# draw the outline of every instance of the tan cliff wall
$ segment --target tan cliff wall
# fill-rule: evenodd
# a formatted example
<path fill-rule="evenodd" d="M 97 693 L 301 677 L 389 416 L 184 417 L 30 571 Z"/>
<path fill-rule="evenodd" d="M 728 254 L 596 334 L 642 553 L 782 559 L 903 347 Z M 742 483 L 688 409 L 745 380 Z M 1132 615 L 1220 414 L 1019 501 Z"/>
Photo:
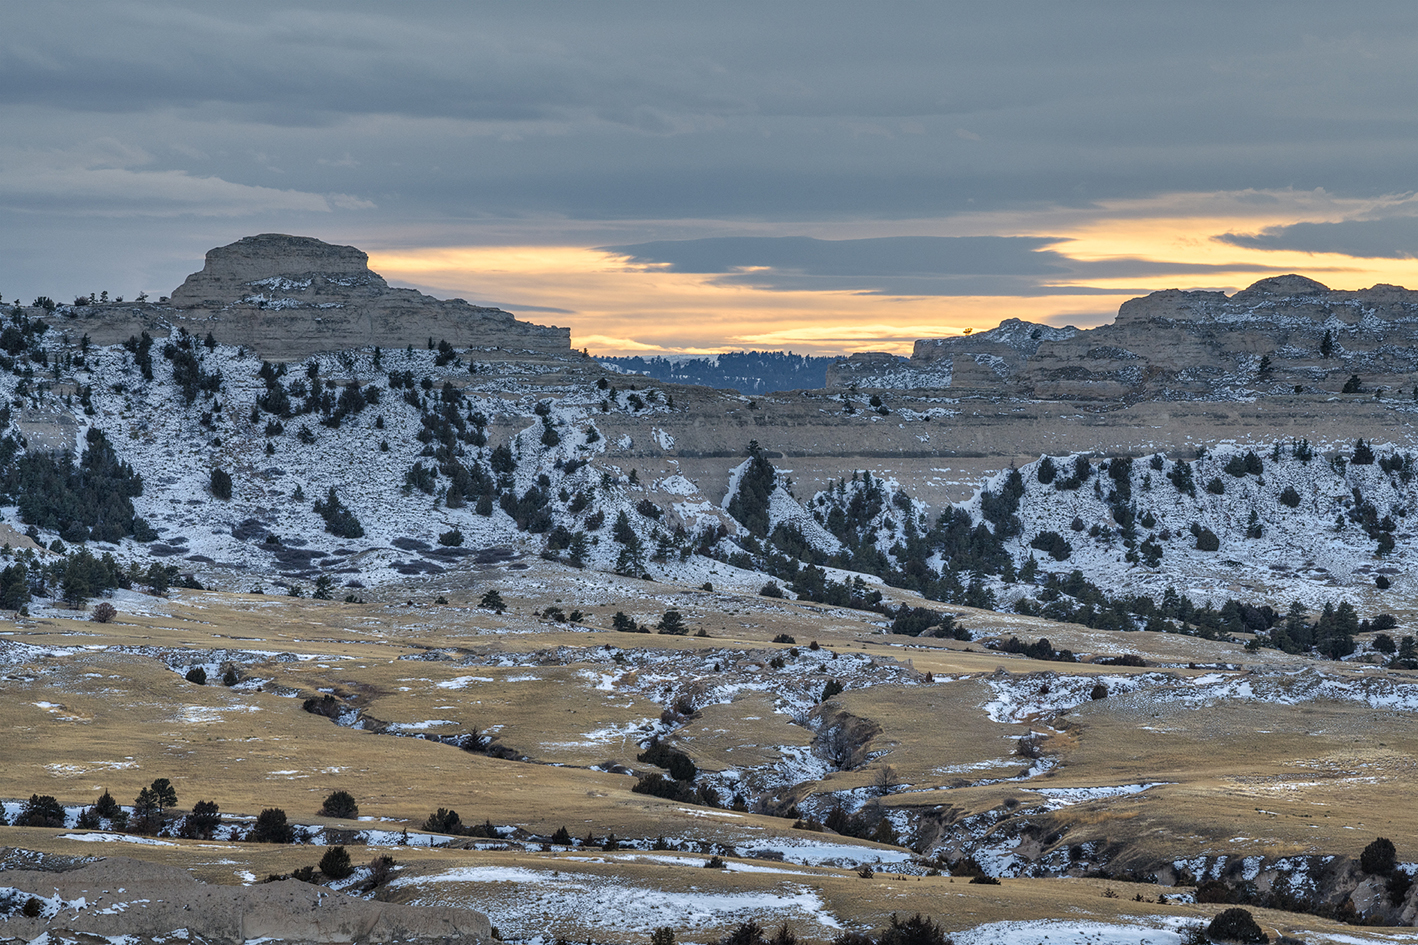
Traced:
<path fill-rule="evenodd" d="M 531 324 L 499 309 L 474 306 L 462 300 L 439 300 L 410 289 L 391 288 L 382 277 L 368 269 L 367 255 L 354 247 L 332 245 L 311 238 L 264 234 L 208 251 L 203 269 L 189 276 L 167 302 L 64 306 L 46 319 L 58 329 L 77 337 L 86 333 L 95 344 L 114 344 L 145 330 L 157 337 L 180 326 L 201 337 L 210 331 L 221 343 L 246 346 L 268 360 L 296 360 L 318 352 L 378 345 L 391 349 L 446 340 L 458 348 L 497 349 L 511 354 L 570 355 L 570 329 Z"/>
<path fill-rule="evenodd" d="M 1146 399 L 1208 399 L 1292 392 L 1297 385 L 1306 393 L 1338 392 L 1353 373 L 1371 388 L 1411 390 L 1418 371 L 1418 292 L 1386 284 L 1360 290 L 1334 290 L 1303 276 L 1288 275 L 1263 280 L 1229 297 L 1220 292 L 1166 290 L 1124 302 L 1114 323 L 1086 330 L 1035 325 L 1011 319 L 992 330 L 961 337 L 917 341 L 909 367 L 938 376 L 950 372 L 952 388 L 1047 399 L 1135 400 Z M 872 386 L 866 372 L 858 371 L 854 379 L 862 388 Z M 1320 347 L 1328 332 L 1334 349 L 1326 358 Z M 1260 371 L 1262 357 L 1268 359 L 1266 373 Z"/>

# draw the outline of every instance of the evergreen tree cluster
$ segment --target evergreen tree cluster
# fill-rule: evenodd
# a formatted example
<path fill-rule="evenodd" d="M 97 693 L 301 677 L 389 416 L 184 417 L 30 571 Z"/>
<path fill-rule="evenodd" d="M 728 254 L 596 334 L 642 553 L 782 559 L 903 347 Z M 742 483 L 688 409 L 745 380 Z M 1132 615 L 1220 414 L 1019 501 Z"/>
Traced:
<path fill-rule="evenodd" d="M 512 518 L 520 530 L 540 535 L 553 529 L 554 502 L 561 501 L 572 515 L 585 514 L 587 531 L 597 530 L 604 518 L 593 511 L 592 491 L 554 493 L 550 476 L 542 472 L 532 486 L 519 495 L 515 487 L 518 457 L 506 442 L 486 452 L 488 417 L 466 405 L 461 391 L 447 382 L 437 391 L 429 378 L 415 386 L 411 372 L 390 374 L 391 389 L 406 388 L 405 400 L 420 409 L 421 428 L 417 436 L 424 445 L 420 459 L 405 473 L 405 492 L 419 491 L 438 496 L 452 509 L 472 504 L 475 514 L 490 516 L 499 507 Z M 582 563 L 590 545 L 582 531 L 579 541 L 566 529 L 567 536 L 556 535 L 548 542 L 548 551 L 554 558 L 560 550 L 570 550 L 575 563 Z M 585 465 L 584 460 L 556 458 L 553 467 L 568 477 Z M 537 405 L 544 424 L 543 445 L 551 445 L 545 431 L 551 430 L 549 404 Z M 468 447 L 477 451 L 470 457 Z"/>
<path fill-rule="evenodd" d="M 637 754 L 637 761 L 666 769 L 672 778 L 678 781 L 691 782 L 697 777 L 698 770 L 690 757 L 684 752 L 671 746 L 657 738 L 653 738 L 644 752 Z"/>
<path fill-rule="evenodd" d="M 337 429 L 344 420 L 358 414 L 364 409 L 381 403 L 382 389 L 374 383 L 362 387 L 356 378 L 342 383 L 323 380 L 319 374 L 319 363 L 313 360 L 306 365 L 306 377 L 293 380 L 287 387 L 282 379 L 289 373 L 286 364 L 275 365 L 263 361 L 258 373 L 266 389 L 257 399 L 257 407 L 282 421 L 298 416 L 311 415 L 318 417 L 320 424 Z M 392 373 L 390 383 L 394 386 Z"/>
<path fill-rule="evenodd" d="M 120 460 L 102 431 L 91 427 L 86 434 L 86 447 L 76 465 L 71 454 L 30 451 L 18 455 L 19 443 L 9 435 L 0 440 L 0 477 L 6 503 L 17 504 L 21 520 L 38 528 L 57 532 L 63 541 L 72 543 L 90 540 L 117 542 L 129 534 L 146 541 L 156 537 L 135 514 L 131 499 L 143 493 L 143 479 L 126 463 Z"/>
<path fill-rule="evenodd" d="M 749 463 L 739 480 L 738 487 L 727 508 L 729 515 L 748 529 L 751 534 L 761 539 L 767 537 L 770 526 L 770 500 L 776 481 L 776 471 L 755 440 L 749 443 Z"/>
<path fill-rule="evenodd" d="M 29 317 L 25 309 L 13 304 L 0 330 L 0 370 L 16 371 L 22 357 L 28 363 L 17 369 L 32 378 L 35 365 L 44 366 L 48 364 L 48 357 L 42 345 L 43 337 L 50 328 L 42 319 Z"/>
<path fill-rule="evenodd" d="M 171 362 L 173 383 L 181 392 L 185 403 L 191 405 L 199 394 L 213 396 L 220 390 L 222 379 L 221 371 L 209 373 L 204 369 L 203 358 L 195 339 L 185 328 L 179 327 L 174 341 L 165 342 L 161 350 L 162 355 Z M 144 378 L 150 380 L 151 367 L 149 362 L 148 370 L 144 371 Z"/>
<path fill-rule="evenodd" d="M 134 362 L 144 380 L 149 381 L 154 380 L 152 355 L 153 339 L 146 330 L 139 335 L 131 336 L 122 346 L 133 356 Z"/>
<path fill-rule="evenodd" d="M 1056 561 L 1066 561 L 1072 554 L 1072 545 L 1056 531 L 1045 530 L 1038 533 L 1030 542 L 1030 547 L 1046 552 Z"/>
<path fill-rule="evenodd" d="M 15 559 L 0 570 L 0 609 L 17 610 L 25 605 L 34 597 L 57 597 L 74 608 L 82 607 L 87 600 L 117 589 L 129 589 L 138 585 L 147 586 L 155 594 L 165 594 L 173 584 L 198 589 L 202 586 L 189 575 L 181 575 L 177 567 L 154 562 L 144 568 L 134 562 L 123 568 L 110 552 L 96 557 L 86 548 L 79 548 L 42 562 L 31 549 L 13 553 L 6 548 L 2 555 Z"/>
<path fill-rule="evenodd" d="M 1021 654 L 1035 660 L 1073 663 L 1078 661 L 1072 651 L 1066 649 L 1060 650 L 1054 649 L 1047 638 L 1041 638 L 1031 643 L 1025 644 L 1015 636 L 1011 636 L 1007 641 L 990 643 L 988 648 L 1007 653 Z"/>
<path fill-rule="evenodd" d="M 661 798 L 681 803 L 687 803 L 710 807 L 721 807 L 721 802 L 717 791 L 710 785 L 678 780 L 658 773 L 651 773 L 640 777 L 632 787 L 632 792 Z"/>
<path fill-rule="evenodd" d="M 1240 478 L 1249 475 L 1261 476 L 1264 471 L 1264 465 L 1262 459 L 1253 451 L 1249 450 L 1244 454 L 1233 454 L 1223 468 L 1224 472 L 1233 477 Z"/>
<path fill-rule="evenodd" d="M 1382 556 L 1392 552 L 1395 546 L 1395 534 L 1398 525 L 1391 516 L 1386 514 L 1381 516 L 1374 504 L 1365 498 L 1360 487 L 1352 487 L 1353 503 L 1346 514 L 1349 521 L 1359 526 L 1370 539 L 1377 541 L 1377 554 Z"/>
<path fill-rule="evenodd" d="M 895 614 L 889 629 L 892 634 L 915 636 L 929 636 L 967 640 L 971 639 L 971 634 L 966 628 L 958 624 L 954 615 L 920 607 L 914 608 L 902 604 Z"/>
<path fill-rule="evenodd" d="M 831 945 L 952 945 L 942 926 L 919 913 L 903 920 L 893 913 L 887 926 L 874 934 L 853 930 L 844 931 L 831 940 Z M 799 945 L 799 939 L 786 923 L 771 933 L 753 919 L 738 924 L 715 945 Z M 664 927 L 652 934 L 650 945 L 675 945 L 672 928 Z M 857 874 L 863 878 L 870 878 L 872 874 L 868 866 Z"/>
<path fill-rule="evenodd" d="M 712 357 L 671 360 L 660 356 L 645 358 L 638 356 L 597 358 L 600 362 L 630 374 L 643 374 L 665 382 L 736 390 L 744 394 L 761 394 L 785 390 L 819 390 L 826 387 L 826 370 L 839 358 L 798 355 L 789 352 L 724 352 Z"/>
<path fill-rule="evenodd" d="M 989 490 L 983 490 L 980 497 L 982 518 L 993 525 L 993 534 L 1000 539 L 1006 539 L 1018 535 L 1022 527 L 1017 514 L 1021 499 L 1026 492 L 1022 477 L 1018 470 L 1011 468 L 1000 491 L 996 493 Z"/>
<path fill-rule="evenodd" d="M 362 526 L 353 512 L 340 501 L 334 486 L 330 486 L 325 500 L 314 502 L 314 511 L 325 519 L 326 531 L 338 537 L 351 539 L 363 537 L 364 533 Z"/>
<path fill-rule="evenodd" d="M 1353 653 L 1357 646 L 1355 638 L 1361 629 L 1361 622 L 1353 605 L 1343 601 L 1337 606 L 1327 602 L 1316 619 L 1311 622 L 1308 610 L 1296 601 L 1283 618 L 1270 621 L 1268 644 L 1289 653 L 1303 653 L 1313 650 L 1332 659 L 1338 659 Z"/>
<path fill-rule="evenodd" d="M 456 810 L 439 808 L 425 819 L 422 829 L 430 832 L 451 835 L 495 839 L 501 836 L 488 818 L 483 825 L 469 825 L 464 823 Z"/>

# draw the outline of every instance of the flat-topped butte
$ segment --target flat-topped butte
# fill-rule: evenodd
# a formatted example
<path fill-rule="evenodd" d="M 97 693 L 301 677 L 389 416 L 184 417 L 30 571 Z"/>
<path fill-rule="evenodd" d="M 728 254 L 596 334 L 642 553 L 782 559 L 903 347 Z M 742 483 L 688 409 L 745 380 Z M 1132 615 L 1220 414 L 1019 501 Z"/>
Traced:
<path fill-rule="evenodd" d="M 1294 274 L 1265 279 L 1229 297 L 1224 292 L 1165 290 L 1124 302 L 1114 323 L 1090 329 L 1060 328 L 1008 318 L 995 329 L 964 336 L 916 341 L 912 357 L 882 364 L 855 356 L 829 370 L 828 386 L 952 388 L 1050 400 L 1117 400 L 1232 399 L 1260 394 L 1341 392 L 1351 375 L 1358 374 L 1368 392 L 1410 385 L 1418 366 L 1418 292 L 1386 284 L 1360 290 L 1333 290 L 1313 280 Z"/>
<path fill-rule="evenodd" d="M 179 325 L 196 334 L 213 333 L 222 343 L 247 346 L 267 360 L 298 360 L 318 352 L 375 346 L 395 349 L 444 339 L 458 348 L 499 349 L 509 355 L 571 356 L 569 329 L 527 323 L 500 309 L 472 305 L 461 299 L 440 300 L 412 289 L 394 288 L 368 266 L 368 255 L 355 247 L 334 245 L 309 237 L 262 233 L 207 252 L 203 269 L 189 276 L 168 301 L 60 306 L 54 319 L 57 328 L 89 335 L 94 344 L 113 344 L 141 331 L 165 334 Z"/>

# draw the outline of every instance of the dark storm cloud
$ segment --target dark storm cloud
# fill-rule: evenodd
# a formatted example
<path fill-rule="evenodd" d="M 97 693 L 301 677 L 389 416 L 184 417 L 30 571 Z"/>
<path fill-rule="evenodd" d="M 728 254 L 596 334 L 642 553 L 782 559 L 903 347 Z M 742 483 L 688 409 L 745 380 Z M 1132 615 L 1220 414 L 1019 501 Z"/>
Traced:
<path fill-rule="evenodd" d="M 451 200 L 453 213 L 491 202 L 591 217 L 700 214 L 719 205 L 735 215 L 880 212 L 918 215 L 1031 201 L 1080 202 L 1163 190 L 1279 186 L 1349 188 L 1411 182 L 1415 118 L 1407 98 L 1418 68 L 1409 54 L 1418 19 L 1410 10 L 1356 19 L 1354 10 L 1310 5 L 881 5 L 831 4 L 596 5 L 120 4 L 20 5 L 9 11 L 0 69 L 0 103 L 42 110 L 161 115 L 159 137 L 212 121 L 239 122 L 248 148 L 269 152 L 296 187 L 319 189 L 312 142 L 300 128 L 331 128 L 366 170 L 350 175 L 369 199 L 390 188 L 416 203 Z M 407 124 L 382 131 L 345 124 L 369 116 L 396 116 Z"/>
<path fill-rule="evenodd" d="M 716 281 L 780 290 L 841 290 L 890 295 L 938 295 L 949 296 L 1016 295 L 1022 296 L 1139 293 L 1146 290 L 1056 284 L 1059 279 L 1110 279 L 1175 274 L 1198 275 L 1242 271 L 1268 273 L 1280 271 L 1267 266 L 1192 264 L 1126 258 L 1097 261 L 1076 260 L 1050 247 L 1067 245 L 1065 239 L 1049 237 L 981 237 L 895 237 L 837 240 L 802 237 L 723 237 L 688 240 L 666 240 L 630 245 L 601 247 L 641 264 L 662 264 L 671 272 L 721 275 Z"/>
<path fill-rule="evenodd" d="M 548 221 L 536 240 L 564 239 L 556 221 L 606 222 L 598 242 L 622 242 L 620 222 L 644 223 L 631 240 L 716 231 L 703 224 L 750 220 L 791 233 L 798 222 L 925 219 L 1004 208 L 1081 207 L 1172 192 L 1324 188 L 1329 194 L 1363 196 L 1410 191 L 1418 161 L 1418 117 L 1409 100 L 1418 79 L 1418 8 L 1408 4 L 1189 4 L 525 3 L 174 3 L 113 1 L 8 5 L 0 42 L 0 231 L 22 230 L 29 245 L 63 247 L 53 218 L 96 211 L 91 231 L 124 241 L 124 217 L 164 213 L 199 255 L 207 217 L 232 217 L 226 240 L 265 229 L 377 234 L 382 241 L 427 244 L 434 223 L 448 244 L 490 240 L 488 222 Z M 0 264 L 4 280 L 45 271 Z M 1043 252 L 1031 264 L 1063 265 Z"/>
<path fill-rule="evenodd" d="M 1216 237 L 1218 241 L 1241 247 L 1266 250 L 1287 250 L 1314 253 L 1336 253 L 1359 257 L 1397 259 L 1418 258 L 1418 217 L 1406 216 L 1382 219 L 1311 223 L 1307 222 L 1267 228 L 1255 234 L 1228 233 Z"/>

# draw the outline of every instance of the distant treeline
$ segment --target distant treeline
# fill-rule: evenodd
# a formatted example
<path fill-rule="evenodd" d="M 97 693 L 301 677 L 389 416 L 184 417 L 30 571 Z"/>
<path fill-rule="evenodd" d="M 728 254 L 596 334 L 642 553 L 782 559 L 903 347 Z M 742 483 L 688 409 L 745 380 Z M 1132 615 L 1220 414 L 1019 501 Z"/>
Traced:
<path fill-rule="evenodd" d="M 661 381 L 739 390 L 743 394 L 761 394 L 783 390 L 825 388 L 827 368 L 839 358 L 800 355 L 789 352 L 770 352 L 750 351 L 722 353 L 711 357 L 676 360 L 658 356 L 647 359 L 639 356 L 596 358 L 599 362 L 626 373 L 644 374 Z"/>

